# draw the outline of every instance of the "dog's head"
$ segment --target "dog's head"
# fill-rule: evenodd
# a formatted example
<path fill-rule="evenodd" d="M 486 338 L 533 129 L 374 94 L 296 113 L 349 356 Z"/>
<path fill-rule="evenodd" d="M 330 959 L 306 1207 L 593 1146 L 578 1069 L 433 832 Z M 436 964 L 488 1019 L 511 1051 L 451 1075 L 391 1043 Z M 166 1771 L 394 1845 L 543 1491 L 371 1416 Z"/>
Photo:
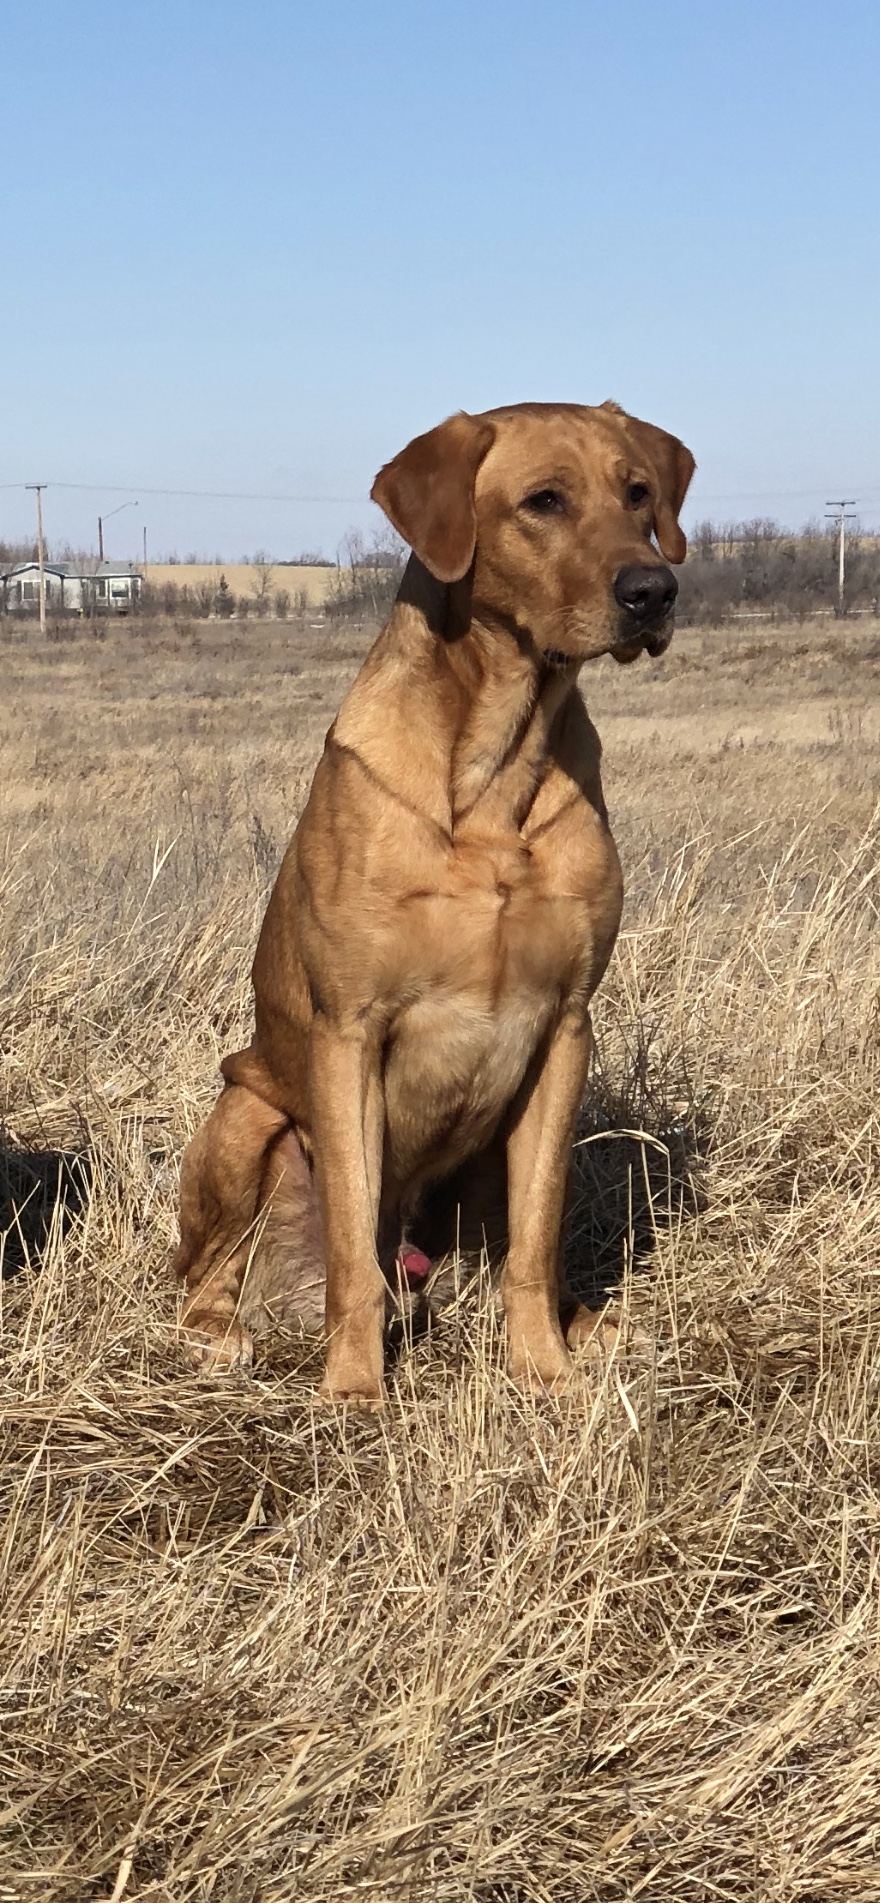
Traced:
<path fill-rule="evenodd" d="M 677 519 L 695 466 L 693 456 L 675 436 L 632 417 L 611 401 L 593 409 L 576 405 L 526 404 L 475 415 L 460 413 L 415 440 L 378 473 L 371 494 L 426 568 L 443 583 L 469 580 L 473 614 L 488 624 L 514 625 L 548 655 L 580 661 L 609 651 L 622 663 L 636 658 L 643 649 L 659 655 L 669 644 L 678 585 L 668 564 L 683 562 L 687 544 Z"/>

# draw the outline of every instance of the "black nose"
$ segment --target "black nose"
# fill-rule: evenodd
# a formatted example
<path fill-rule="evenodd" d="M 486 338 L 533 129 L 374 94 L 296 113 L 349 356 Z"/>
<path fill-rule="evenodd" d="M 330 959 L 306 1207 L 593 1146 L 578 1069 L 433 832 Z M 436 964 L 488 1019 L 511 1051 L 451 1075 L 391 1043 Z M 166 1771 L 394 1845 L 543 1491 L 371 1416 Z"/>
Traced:
<path fill-rule="evenodd" d="M 654 623 L 665 617 L 673 607 L 678 593 L 678 582 L 670 569 L 664 565 L 629 565 L 619 571 L 613 583 L 613 592 L 619 604 L 633 620 L 642 623 Z"/>

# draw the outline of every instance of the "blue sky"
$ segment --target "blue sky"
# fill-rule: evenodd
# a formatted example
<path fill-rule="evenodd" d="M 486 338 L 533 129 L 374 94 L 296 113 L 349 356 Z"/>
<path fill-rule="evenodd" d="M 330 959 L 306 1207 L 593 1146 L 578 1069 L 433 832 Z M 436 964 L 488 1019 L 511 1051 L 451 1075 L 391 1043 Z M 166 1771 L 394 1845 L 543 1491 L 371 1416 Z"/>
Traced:
<path fill-rule="evenodd" d="M 837 495 L 857 496 L 863 521 L 880 523 L 880 7 L 872 0 L 631 4 L 589 0 L 325 0 L 307 5 L 268 0 L 152 0 L 148 8 L 69 0 L 7 10 L 3 40 L 0 535 L 29 531 L 34 501 L 13 485 L 44 479 L 48 536 L 92 544 L 96 518 L 131 494 L 140 502 L 107 526 L 109 553 L 137 554 L 145 522 L 152 554 L 335 551 L 347 528 L 376 520 L 366 495 L 375 469 L 414 434 L 453 410 L 533 398 L 597 402 L 608 396 L 683 436 L 699 460 L 689 517 L 771 514 L 797 524 Z M 299 504 L 148 495 L 148 489 L 216 490 L 323 498 Z"/>

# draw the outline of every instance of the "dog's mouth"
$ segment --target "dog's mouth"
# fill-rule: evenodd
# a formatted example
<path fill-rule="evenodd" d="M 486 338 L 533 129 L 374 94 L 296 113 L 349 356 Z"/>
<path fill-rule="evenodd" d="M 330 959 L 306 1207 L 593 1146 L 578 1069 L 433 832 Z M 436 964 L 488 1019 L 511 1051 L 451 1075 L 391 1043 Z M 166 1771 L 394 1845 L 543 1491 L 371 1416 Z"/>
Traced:
<path fill-rule="evenodd" d="M 552 671 L 562 671 L 571 666 L 575 657 L 557 648 L 549 647 L 542 650 L 545 665 Z"/>
<path fill-rule="evenodd" d="M 651 626 L 631 626 L 622 628 L 611 647 L 610 652 L 618 663 L 624 665 L 637 660 L 643 651 L 653 658 L 658 658 L 666 652 L 673 638 L 674 624 L 672 617 L 667 615 L 663 621 Z"/>
<path fill-rule="evenodd" d="M 583 627 L 575 623 L 564 630 L 563 638 L 570 642 L 569 648 L 549 644 L 540 648 L 541 662 L 548 675 L 559 674 L 569 675 L 587 661 L 609 652 L 620 665 L 635 662 L 644 651 L 653 658 L 661 657 L 670 645 L 674 631 L 674 614 L 668 610 L 663 616 L 618 615 L 613 621 L 609 639 L 609 624 Z"/>

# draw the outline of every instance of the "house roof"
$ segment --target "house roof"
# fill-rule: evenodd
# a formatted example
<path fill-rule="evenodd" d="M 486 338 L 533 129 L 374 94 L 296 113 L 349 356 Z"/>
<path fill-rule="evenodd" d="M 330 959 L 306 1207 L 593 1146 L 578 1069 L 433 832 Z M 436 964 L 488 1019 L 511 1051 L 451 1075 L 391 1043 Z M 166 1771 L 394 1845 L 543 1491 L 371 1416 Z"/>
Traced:
<path fill-rule="evenodd" d="M 43 573 L 62 579 L 126 578 L 132 576 L 142 580 L 141 572 L 131 563 L 106 561 L 88 568 L 82 563 L 45 561 Z M 39 564 L 35 561 L 18 562 L 7 569 L 0 570 L 0 580 L 5 581 L 24 574 L 39 572 Z"/>
<path fill-rule="evenodd" d="M 36 574 L 39 570 L 39 563 L 35 562 L 19 562 L 6 569 L 0 570 L 0 579 L 5 580 L 24 574 L 32 572 Z M 46 562 L 44 566 L 44 573 L 62 578 L 69 572 L 68 565 Z"/>

